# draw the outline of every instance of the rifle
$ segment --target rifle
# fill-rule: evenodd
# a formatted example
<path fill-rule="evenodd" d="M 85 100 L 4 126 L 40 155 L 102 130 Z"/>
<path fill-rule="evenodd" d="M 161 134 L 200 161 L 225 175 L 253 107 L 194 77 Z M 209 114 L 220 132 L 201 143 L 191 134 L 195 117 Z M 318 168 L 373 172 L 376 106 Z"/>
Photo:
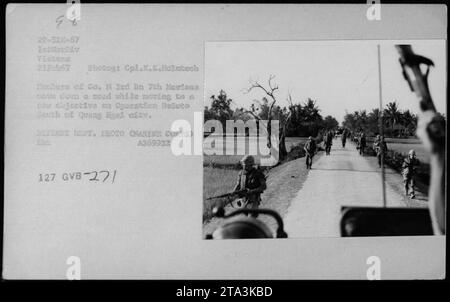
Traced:
<path fill-rule="evenodd" d="M 445 142 L 446 120 L 442 115 L 438 114 L 435 107 L 429 90 L 428 81 L 428 75 L 430 70 L 430 66 L 434 66 L 433 62 L 429 59 L 414 53 L 412 49 L 411 45 L 395 45 L 400 55 L 400 62 L 402 69 L 402 73 L 410 88 L 417 96 L 419 100 L 421 113 L 419 114 L 417 134 L 421 139 L 425 147 L 431 154 L 431 169 L 429 193 L 429 200 L 428 200 L 434 234 L 438 234 L 445 235 L 445 180 L 446 176 L 445 161 Z M 422 63 L 428 67 L 424 74 L 420 68 Z M 409 76 L 412 72 L 413 77 Z"/>
<path fill-rule="evenodd" d="M 395 45 L 400 55 L 399 61 L 402 68 L 402 73 L 412 92 L 415 92 L 419 100 L 422 113 L 428 111 L 436 113 L 436 109 L 433 102 L 429 89 L 428 81 L 428 77 L 430 69 L 430 66 L 434 66 L 433 61 L 425 57 L 415 54 L 412 49 L 411 45 Z M 432 142 L 436 144 L 440 150 L 445 148 L 445 120 L 440 116 L 436 115 L 427 126 L 426 130 Z M 428 66 L 424 74 L 420 67 L 421 64 Z M 409 74 L 412 72 L 413 77 Z"/>
<path fill-rule="evenodd" d="M 395 45 L 400 55 L 399 61 L 402 68 L 402 72 L 403 76 L 407 82 L 411 91 L 416 93 L 420 100 L 420 107 L 422 111 L 433 110 L 431 111 L 436 111 L 435 107 L 432 101 L 427 80 L 430 69 L 430 67 L 434 65 L 433 61 L 425 57 L 418 55 L 414 54 L 411 45 Z M 420 68 L 421 63 L 428 67 L 424 75 Z M 408 72 L 406 67 L 410 68 L 414 76 L 413 79 Z"/>
<path fill-rule="evenodd" d="M 239 197 L 247 195 L 249 192 L 249 190 L 247 189 L 242 189 L 244 190 L 240 190 L 229 193 L 224 194 L 211 197 L 210 197 L 205 200 L 209 200 L 219 198 L 228 198 L 232 197 L 239 196 Z"/>

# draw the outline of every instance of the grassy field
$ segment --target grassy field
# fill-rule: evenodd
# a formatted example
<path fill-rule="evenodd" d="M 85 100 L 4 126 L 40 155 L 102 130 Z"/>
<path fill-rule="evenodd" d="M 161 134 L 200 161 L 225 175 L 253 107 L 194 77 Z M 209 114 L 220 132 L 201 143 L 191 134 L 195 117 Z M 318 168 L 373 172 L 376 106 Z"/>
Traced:
<path fill-rule="evenodd" d="M 233 166 L 235 166 L 234 168 L 238 168 L 239 161 L 241 160 L 243 156 L 241 155 L 204 155 L 203 160 L 203 165 L 209 167 L 214 167 L 215 165 L 224 166 L 231 166 L 228 168 L 233 168 Z"/>
<path fill-rule="evenodd" d="M 204 166 L 210 167 L 214 167 L 216 165 L 221 167 L 225 166 L 229 166 L 229 168 L 238 168 L 239 161 L 242 159 L 243 155 L 204 155 L 203 160 Z M 285 144 L 288 153 L 295 145 L 305 142 L 307 138 L 293 137 L 287 137 L 285 140 Z M 255 159 L 258 161 L 259 157 L 255 155 Z"/>
<path fill-rule="evenodd" d="M 217 168 L 205 167 L 203 169 L 203 222 L 211 218 L 212 210 L 214 206 L 223 206 L 227 200 L 225 198 L 219 199 L 206 200 L 206 198 L 230 192 L 233 190 L 237 180 L 238 170 Z"/>
<path fill-rule="evenodd" d="M 418 143 L 414 144 L 408 143 L 387 143 L 388 149 L 393 150 L 397 152 L 403 153 L 406 156 L 408 154 L 409 150 L 414 149 L 416 153 L 417 158 L 422 162 L 425 163 L 429 163 L 429 157 L 422 144 L 418 144 Z"/>
<path fill-rule="evenodd" d="M 418 138 L 386 138 L 385 140 L 387 144 L 388 149 L 394 151 L 404 154 L 405 156 L 408 154 L 409 150 L 414 149 L 417 157 L 421 162 L 425 163 L 429 163 L 429 158 L 421 142 Z M 374 139 L 372 136 L 367 139 L 367 144 L 371 147 Z"/>

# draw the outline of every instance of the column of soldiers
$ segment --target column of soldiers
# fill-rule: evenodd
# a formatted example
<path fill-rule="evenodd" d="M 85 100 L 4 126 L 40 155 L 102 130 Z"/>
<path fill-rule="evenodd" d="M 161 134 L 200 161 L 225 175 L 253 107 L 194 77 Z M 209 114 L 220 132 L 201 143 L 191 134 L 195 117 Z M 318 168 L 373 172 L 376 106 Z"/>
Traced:
<path fill-rule="evenodd" d="M 248 208 L 257 209 L 261 202 L 261 195 L 267 187 L 265 174 L 255 167 L 255 161 L 254 157 L 250 155 L 246 155 L 240 161 L 242 168 L 238 175 L 238 178 L 234 189 L 234 193 L 239 191 L 239 195 L 242 199 L 240 206 L 244 208 Z M 305 144 L 304 149 L 306 153 L 306 163 L 307 169 L 311 169 L 313 157 L 317 152 L 317 146 L 315 140 L 310 136 Z M 252 217 L 257 217 L 257 215 L 253 213 Z"/>
<path fill-rule="evenodd" d="M 237 182 L 234 191 L 243 191 L 246 193 L 239 193 L 242 198 L 242 207 L 257 209 L 261 202 L 261 195 L 267 187 L 265 174 L 255 167 L 255 161 L 254 157 L 250 155 L 245 155 L 241 161 L 242 169 L 239 173 Z M 402 173 L 405 189 L 405 194 L 411 198 L 415 198 L 415 176 L 420 162 L 416 157 L 415 150 L 410 150 L 402 165 Z M 314 155 L 317 153 L 317 146 L 315 140 L 310 135 L 304 146 L 307 169 L 311 169 Z M 373 143 L 373 148 L 376 153 L 379 167 L 382 165 L 381 158 L 385 155 L 388 150 L 387 145 L 383 137 L 377 135 Z M 364 149 L 366 146 L 366 138 L 364 132 L 360 131 L 357 138 L 359 153 L 364 156 Z M 329 130 L 325 136 L 324 141 L 326 154 L 329 155 L 332 143 L 333 133 Z M 345 147 L 346 139 L 350 134 L 345 128 L 342 134 L 342 146 Z M 257 215 L 253 215 L 255 218 Z"/>

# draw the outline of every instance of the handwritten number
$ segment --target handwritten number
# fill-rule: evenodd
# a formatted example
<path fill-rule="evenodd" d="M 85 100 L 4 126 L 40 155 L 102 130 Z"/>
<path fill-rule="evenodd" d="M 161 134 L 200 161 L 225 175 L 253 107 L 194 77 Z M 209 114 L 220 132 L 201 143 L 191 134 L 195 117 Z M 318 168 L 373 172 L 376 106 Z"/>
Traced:
<path fill-rule="evenodd" d="M 99 181 L 99 179 L 97 179 L 98 172 L 96 171 L 92 171 L 94 172 L 87 172 L 83 174 L 94 174 L 96 175 L 92 178 L 88 180 L 90 181 Z"/>
<path fill-rule="evenodd" d="M 114 170 L 114 175 L 113 176 L 112 183 L 114 183 L 115 178 L 116 174 L 116 170 Z"/>
<path fill-rule="evenodd" d="M 110 173 L 108 172 L 110 171 L 107 171 L 103 170 L 105 171 L 100 171 L 100 173 L 106 173 L 106 176 L 103 180 L 104 183 L 108 178 Z"/>
<path fill-rule="evenodd" d="M 56 18 L 56 20 L 57 26 L 55 27 L 59 28 L 62 23 L 63 23 L 65 16 L 66 15 L 62 15 Z M 75 18 L 76 14 L 75 11 L 72 11 L 72 16 L 74 17 L 73 20 L 70 21 L 74 27 L 75 26 L 78 24 L 77 21 L 76 16 Z"/>
<path fill-rule="evenodd" d="M 98 173 L 97 171 L 96 171 L 92 172 L 95 173 L 95 177 L 92 179 L 90 180 L 99 181 L 99 179 L 97 179 Z"/>

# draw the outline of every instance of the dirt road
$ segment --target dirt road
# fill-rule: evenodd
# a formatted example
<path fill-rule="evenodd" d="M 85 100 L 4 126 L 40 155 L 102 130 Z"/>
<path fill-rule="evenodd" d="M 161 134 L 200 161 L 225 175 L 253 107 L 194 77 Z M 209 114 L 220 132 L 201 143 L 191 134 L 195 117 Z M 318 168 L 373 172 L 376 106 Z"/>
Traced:
<path fill-rule="evenodd" d="M 340 211 L 342 206 L 383 206 L 381 171 L 376 162 L 376 157 L 364 157 L 358 154 L 355 145 L 351 142 L 347 142 L 346 148 L 342 148 L 340 140 L 334 139 L 331 155 L 323 155 L 314 162 L 306 180 L 296 196 L 292 201 L 284 218 L 285 227 L 290 238 L 301 237 L 340 237 L 339 229 Z M 386 193 L 387 207 L 410 207 L 412 203 L 402 193 L 401 175 L 390 169 L 386 169 Z M 418 193 L 418 199 L 413 201 L 414 206 L 426 207 L 426 196 Z"/>
<path fill-rule="evenodd" d="M 341 206 L 383 206 L 381 170 L 378 166 L 376 157 L 366 156 L 360 156 L 352 142 L 348 141 L 346 147 L 342 149 L 340 139 L 335 139 L 332 146 L 331 155 L 327 156 L 322 152 L 314 158 L 312 170 L 307 170 L 305 164 L 305 158 L 300 158 L 271 169 L 267 179 L 268 189 L 263 193 L 261 207 L 272 209 L 278 212 L 283 218 L 289 238 L 308 237 L 340 237 L 339 228 Z M 387 207 L 427 207 L 427 196 L 418 191 L 416 193 L 416 199 L 410 199 L 403 194 L 403 184 L 401 175 L 395 171 L 386 167 L 385 174 Z M 214 218 L 203 226 L 203 235 L 213 232 L 222 223 L 221 219 Z M 273 219 L 262 215 L 260 219 L 275 233 L 277 225 Z M 232 207 L 226 206 L 226 212 L 233 211 Z"/>

